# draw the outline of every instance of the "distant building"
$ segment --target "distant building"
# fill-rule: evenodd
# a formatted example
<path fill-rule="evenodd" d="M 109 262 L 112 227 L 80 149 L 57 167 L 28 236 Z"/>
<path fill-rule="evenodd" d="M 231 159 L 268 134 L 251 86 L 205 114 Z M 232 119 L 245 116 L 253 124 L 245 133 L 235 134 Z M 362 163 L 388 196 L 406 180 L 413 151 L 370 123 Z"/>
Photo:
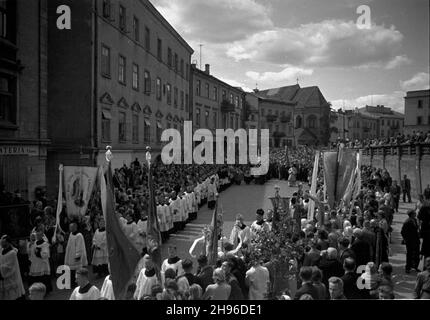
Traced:
<path fill-rule="evenodd" d="M 421 131 L 426 132 L 430 130 L 430 90 L 421 90 L 417 91 L 413 91 L 407 92 L 405 99 L 405 117 L 404 130 L 405 134 L 411 134 L 415 131 L 416 132 Z"/>
<path fill-rule="evenodd" d="M 294 116 L 293 120 L 294 136 L 294 145 L 306 145 L 310 146 L 321 145 L 328 145 L 330 138 L 330 105 L 326 100 L 318 87 L 310 87 L 302 88 L 298 85 L 289 86 L 261 91 L 257 94 L 263 98 L 279 100 L 289 104 L 294 104 Z"/>
<path fill-rule="evenodd" d="M 35 188 L 46 186 L 46 172 L 47 148 L 51 142 L 48 138 L 47 89 L 48 85 L 47 64 L 48 27 L 47 20 L 47 1 L 25 1 L 3 0 L 0 3 L 0 187 L 9 192 L 19 192 L 26 200 L 35 200 Z M 58 166 L 56 171 L 58 176 Z"/>
<path fill-rule="evenodd" d="M 181 128 L 184 121 L 189 119 L 190 111 L 190 61 L 193 50 L 188 44 L 163 17 L 148 0 L 113 1 L 109 0 L 83 1 L 63 0 L 49 0 L 49 72 L 50 76 L 49 89 L 49 129 L 52 145 L 48 152 L 49 162 L 48 173 L 49 185 L 55 190 L 58 181 L 56 172 L 60 163 L 67 165 L 86 165 L 93 166 L 103 163 L 106 145 L 112 146 L 114 155 L 112 163 L 114 167 L 129 165 L 136 158 L 145 162 L 146 146 L 151 146 L 155 157 L 160 153 L 162 147 L 161 138 L 162 131 L 167 128 Z M 72 30 L 58 30 L 56 26 L 57 15 L 56 8 L 60 5 L 69 5 L 72 12 Z"/>
<path fill-rule="evenodd" d="M 288 102 L 274 98 L 272 99 L 260 96 L 260 92 L 256 91 L 255 93 L 247 93 L 247 104 L 251 107 L 251 111 L 248 116 L 247 123 L 247 127 L 251 129 L 255 128 L 262 129 L 269 129 L 270 138 L 269 145 L 272 148 L 276 148 L 288 146 L 290 147 L 295 146 L 294 133 L 294 127 L 293 123 L 294 119 L 294 108 L 296 103 L 292 102 Z"/>
<path fill-rule="evenodd" d="M 349 120 L 348 122 L 347 112 L 341 109 L 337 110 L 339 111 L 334 111 L 332 110 L 330 114 L 330 142 L 333 143 L 338 142 L 338 140 L 340 140 L 344 141 L 349 138 Z"/>
<path fill-rule="evenodd" d="M 345 110 L 345 116 L 347 120 L 347 125 L 348 131 L 346 135 L 348 139 L 353 141 L 357 140 L 362 141 L 360 140 L 374 139 L 378 137 L 378 119 L 374 116 L 367 115 L 361 112 L 357 109 L 353 110 Z"/>
<path fill-rule="evenodd" d="M 377 130 L 376 135 L 380 138 L 385 138 L 394 137 L 403 132 L 404 122 L 405 116 L 402 114 L 382 105 L 374 106 L 370 106 L 366 105 L 365 107 L 358 109 L 359 113 L 365 116 L 377 119 Z"/>

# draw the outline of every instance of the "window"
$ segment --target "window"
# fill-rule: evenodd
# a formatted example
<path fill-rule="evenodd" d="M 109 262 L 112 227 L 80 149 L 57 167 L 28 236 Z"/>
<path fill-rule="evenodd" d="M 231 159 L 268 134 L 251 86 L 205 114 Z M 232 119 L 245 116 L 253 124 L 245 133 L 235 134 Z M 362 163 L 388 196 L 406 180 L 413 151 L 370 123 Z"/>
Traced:
<path fill-rule="evenodd" d="M 238 108 L 239 108 L 239 97 L 237 96 L 235 96 L 235 107 Z"/>
<path fill-rule="evenodd" d="M 178 69 L 178 56 L 176 52 L 174 55 L 174 71 L 176 72 L 180 71 Z"/>
<path fill-rule="evenodd" d="M 185 69 L 186 67 L 185 74 L 185 78 L 188 82 L 189 78 L 189 64 L 186 64 Z"/>
<path fill-rule="evenodd" d="M 137 64 L 133 64 L 133 86 L 132 84 L 133 89 L 138 90 L 139 90 L 139 66 Z"/>
<path fill-rule="evenodd" d="M 184 110 L 185 100 L 184 91 L 181 91 L 180 97 L 181 103 L 180 101 L 181 110 Z"/>
<path fill-rule="evenodd" d="M 151 77 L 149 72 L 147 71 L 145 71 L 144 74 L 144 93 L 148 95 L 150 95 L 151 91 Z"/>
<path fill-rule="evenodd" d="M 167 63 L 169 68 L 173 67 L 172 66 L 172 51 L 170 47 L 168 49 Z"/>
<path fill-rule="evenodd" d="M 180 74 L 183 78 L 184 76 L 184 61 L 185 60 L 181 59 L 180 64 Z"/>
<path fill-rule="evenodd" d="M 133 143 L 139 143 L 139 117 L 137 114 L 133 114 L 132 119 L 132 139 Z"/>
<path fill-rule="evenodd" d="M 218 121 L 217 117 L 217 113 L 215 110 L 213 113 L 213 118 L 214 128 L 216 129 L 218 125 L 217 121 Z"/>
<path fill-rule="evenodd" d="M 188 112 L 189 112 L 189 95 L 187 94 L 185 94 L 185 111 Z"/>
<path fill-rule="evenodd" d="M 126 28 L 126 9 L 121 4 L 119 7 L 119 27 L 123 32 Z"/>
<path fill-rule="evenodd" d="M 163 40 L 159 39 L 157 41 L 157 57 L 159 61 L 162 61 L 162 41 Z"/>
<path fill-rule="evenodd" d="M 205 94 L 206 92 L 206 97 L 209 98 L 210 98 L 210 87 L 209 83 L 206 83 L 205 87 L 206 91 Z"/>
<path fill-rule="evenodd" d="M 178 108 L 178 88 L 176 87 L 174 87 L 174 108 Z"/>
<path fill-rule="evenodd" d="M 16 79 L 10 77 L 5 75 L 0 75 L 0 123 L 3 122 L 14 123 L 16 122 L 15 99 L 15 95 Z"/>
<path fill-rule="evenodd" d="M 150 51 L 151 49 L 150 45 L 151 41 L 150 36 L 150 29 L 147 27 L 145 27 L 145 47 L 147 51 Z"/>
<path fill-rule="evenodd" d="M 166 85 L 167 97 L 167 104 L 170 105 L 171 105 L 172 101 L 171 85 L 169 84 Z"/>
<path fill-rule="evenodd" d="M 162 88 L 161 80 L 162 79 L 158 78 L 156 80 L 156 98 L 157 100 L 161 100 L 162 98 L 162 90 L 161 86 Z"/>
<path fill-rule="evenodd" d="M 118 75 L 118 81 L 123 84 L 127 83 L 126 82 L 126 58 L 120 55 L 119 58 Z"/>
<path fill-rule="evenodd" d="M 201 81 L 199 80 L 197 80 L 196 85 L 196 96 L 200 96 L 201 92 Z"/>
<path fill-rule="evenodd" d="M 423 108 L 423 101 L 422 100 L 418 100 L 418 108 L 421 109 Z"/>
<path fill-rule="evenodd" d="M 126 140 L 126 116 L 125 112 L 119 112 L 119 116 L 118 129 L 119 137 L 118 137 L 120 142 L 125 142 Z"/>
<path fill-rule="evenodd" d="M 227 95 L 226 90 L 222 90 L 222 98 L 223 102 L 225 100 L 227 100 Z"/>
<path fill-rule="evenodd" d="M 219 88 L 215 87 L 213 89 L 213 99 L 214 101 L 218 101 L 218 89 Z"/>
<path fill-rule="evenodd" d="M 139 19 L 138 19 L 135 17 L 133 17 L 133 37 L 135 41 L 139 42 Z"/>
<path fill-rule="evenodd" d="M 157 121 L 156 133 L 157 143 L 160 143 L 161 141 L 162 134 L 163 130 L 163 127 L 160 121 Z"/>
<path fill-rule="evenodd" d="M 261 115 L 263 118 L 265 114 L 264 109 L 261 109 Z"/>
<path fill-rule="evenodd" d="M 110 48 L 104 45 L 102 45 L 101 67 L 101 72 L 103 76 L 111 77 L 111 69 L 110 52 Z"/>
<path fill-rule="evenodd" d="M 103 110 L 102 113 L 102 141 L 109 142 L 111 141 L 111 118 L 112 120 L 111 113 L 107 110 Z"/>
<path fill-rule="evenodd" d="M 205 111 L 205 124 L 206 128 L 209 128 L 209 111 Z"/>
<path fill-rule="evenodd" d="M 234 99 L 233 94 L 230 94 L 230 103 L 233 104 L 234 103 Z"/>
<path fill-rule="evenodd" d="M 109 0 L 103 0 L 103 17 L 106 18 L 110 18 L 111 14 L 111 1 Z"/>
<path fill-rule="evenodd" d="M 422 116 L 418 116 L 417 119 L 417 125 L 422 125 Z"/>
<path fill-rule="evenodd" d="M 198 107 L 196 110 L 196 126 L 199 127 L 200 127 L 200 110 Z"/>
<path fill-rule="evenodd" d="M 150 122 L 149 120 L 145 118 L 144 121 L 144 143 L 150 143 L 151 138 L 151 134 L 150 130 L 151 130 Z"/>

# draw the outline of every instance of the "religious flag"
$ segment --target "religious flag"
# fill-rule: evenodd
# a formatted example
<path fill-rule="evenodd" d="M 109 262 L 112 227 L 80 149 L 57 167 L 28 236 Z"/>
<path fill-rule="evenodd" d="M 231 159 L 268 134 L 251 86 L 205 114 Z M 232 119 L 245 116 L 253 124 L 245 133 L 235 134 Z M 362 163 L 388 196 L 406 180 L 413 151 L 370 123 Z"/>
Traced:
<path fill-rule="evenodd" d="M 107 243 L 110 268 L 114 294 L 120 300 L 124 298 L 130 281 L 135 273 L 135 270 L 141 257 L 139 253 L 133 244 L 124 233 L 115 212 L 115 203 L 113 190 L 111 164 L 109 161 L 108 169 L 105 177 L 103 173 L 103 167 L 99 169 L 101 188 L 101 202 L 106 224 Z"/>
<path fill-rule="evenodd" d="M 161 266 L 162 262 L 161 253 L 161 248 L 162 242 L 159 224 L 158 220 L 156 204 L 155 197 L 155 193 L 151 168 L 149 168 L 148 173 L 149 202 L 148 210 L 147 231 L 147 248 L 156 269 L 157 275 L 161 280 Z"/>
<path fill-rule="evenodd" d="M 325 152 L 323 156 L 323 161 L 325 189 L 326 196 L 329 204 L 330 208 L 334 208 L 335 200 L 335 188 L 337 172 L 337 152 Z"/>
<path fill-rule="evenodd" d="M 56 237 L 58 228 L 60 232 L 64 232 L 63 231 L 60 225 L 60 215 L 62 211 L 63 207 L 63 199 L 62 195 L 63 191 L 63 172 L 64 168 L 62 164 L 60 164 L 59 169 L 59 187 L 57 204 L 56 215 L 56 224 L 54 234 L 52 238 L 52 243 L 56 243 Z"/>
<path fill-rule="evenodd" d="M 209 242 L 208 259 L 209 265 L 216 265 L 216 263 L 218 259 L 218 236 L 220 232 L 219 227 L 220 229 L 218 218 L 218 198 L 217 196 L 211 224 L 211 231 Z"/>
<path fill-rule="evenodd" d="M 320 153 L 318 150 L 315 155 L 315 156 L 312 179 L 310 192 L 312 196 L 316 195 L 317 188 L 318 174 L 319 163 Z M 314 219 L 315 203 L 314 201 L 310 199 L 309 201 L 308 212 L 308 220 L 310 221 Z"/>
<path fill-rule="evenodd" d="M 67 212 L 70 219 L 78 218 L 85 216 L 90 199 L 93 191 L 98 169 L 91 167 L 64 167 L 64 178 Z"/>

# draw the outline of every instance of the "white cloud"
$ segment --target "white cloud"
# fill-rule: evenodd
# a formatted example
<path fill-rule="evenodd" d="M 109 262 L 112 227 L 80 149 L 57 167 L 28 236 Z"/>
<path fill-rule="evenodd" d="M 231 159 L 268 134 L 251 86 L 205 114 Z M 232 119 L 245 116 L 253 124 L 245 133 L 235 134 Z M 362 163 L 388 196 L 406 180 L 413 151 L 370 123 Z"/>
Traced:
<path fill-rule="evenodd" d="M 261 87 L 265 87 L 282 86 L 283 84 L 296 81 L 297 77 L 304 76 L 309 76 L 313 74 L 313 69 L 305 69 L 291 66 L 287 66 L 286 68 L 279 72 L 265 72 L 261 73 L 253 71 L 246 72 L 246 76 L 255 81 L 258 81 Z"/>
<path fill-rule="evenodd" d="M 220 77 L 217 78 L 224 82 L 230 85 L 230 86 L 237 87 L 241 87 L 244 91 L 248 92 L 252 92 L 253 90 L 245 85 L 243 82 L 240 82 L 232 79 L 228 79 Z"/>
<path fill-rule="evenodd" d="M 403 35 L 393 27 L 388 28 L 381 26 L 373 25 L 371 29 L 358 29 L 354 21 L 326 20 L 318 23 L 309 23 L 296 28 L 278 28 L 253 34 L 247 39 L 234 42 L 226 54 L 238 61 L 246 59 L 277 64 L 285 64 L 326 67 L 332 66 L 349 67 L 356 67 L 369 65 L 388 66 L 393 67 L 405 62 L 407 58 L 398 54 L 402 46 Z"/>
<path fill-rule="evenodd" d="M 153 3 L 161 13 L 184 37 L 207 42 L 220 43 L 230 42 L 245 39 L 249 34 L 273 28 L 273 23 L 270 17 L 270 7 L 260 4 L 255 0 L 188 0 L 184 1 L 170 0 L 155 0 Z"/>
<path fill-rule="evenodd" d="M 389 61 L 385 67 L 387 69 L 393 69 L 397 68 L 401 66 L 407 65 L 411 63 L 411 61 L 408 57 L 404 55 L 394 57 L 391 61 Z"/>
<path fill-rule="evenodd" d="M 430 80 L 429 73 L 421 72 L 422 73 L 418 73 L 415 75 L 410 79 L 405 81 L 401 81 L 401 87 L 406 91 L 422 90 L 429 89 L 430 85 L 429 86 Z"/>
<path fill-rule="evenodd" d="M 405 93 L 401 91 L 394 91 L 396 92 L 385 94 L 379 94 L 363 96 L 353 99 L 346 99 L 344 100 L 340 99 L 331 101 L 332 105 L 332 108 L 336 110 L 340 108 L 349 110 L 350 109 L 360 108 L 369 105 L 383 105 L 387 107 L 391 108 L 395 111 L 399 112 L 404 113 L 404 101 Z"/>

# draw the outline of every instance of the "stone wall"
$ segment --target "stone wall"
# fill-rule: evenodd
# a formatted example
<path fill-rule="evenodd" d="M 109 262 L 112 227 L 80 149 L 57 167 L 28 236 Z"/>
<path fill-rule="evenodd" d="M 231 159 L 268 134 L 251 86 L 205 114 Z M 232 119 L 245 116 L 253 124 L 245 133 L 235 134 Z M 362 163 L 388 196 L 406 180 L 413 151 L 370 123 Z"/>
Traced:
<path fill-rule="evenodd" d="M 423 192 L 426 187 L 430 184 L 430 144 L 424 144 L 411 146 L 407 145 L 403 146 L 374 147 L 368 148 L 363 150 L 363 165 L 370 165 L 377 168 L 387 169 L 393 179 L 400 181 L 403 176 L 406 175 L 410 178 L 413 198 L 417 199 L 419 194 Z"/>

